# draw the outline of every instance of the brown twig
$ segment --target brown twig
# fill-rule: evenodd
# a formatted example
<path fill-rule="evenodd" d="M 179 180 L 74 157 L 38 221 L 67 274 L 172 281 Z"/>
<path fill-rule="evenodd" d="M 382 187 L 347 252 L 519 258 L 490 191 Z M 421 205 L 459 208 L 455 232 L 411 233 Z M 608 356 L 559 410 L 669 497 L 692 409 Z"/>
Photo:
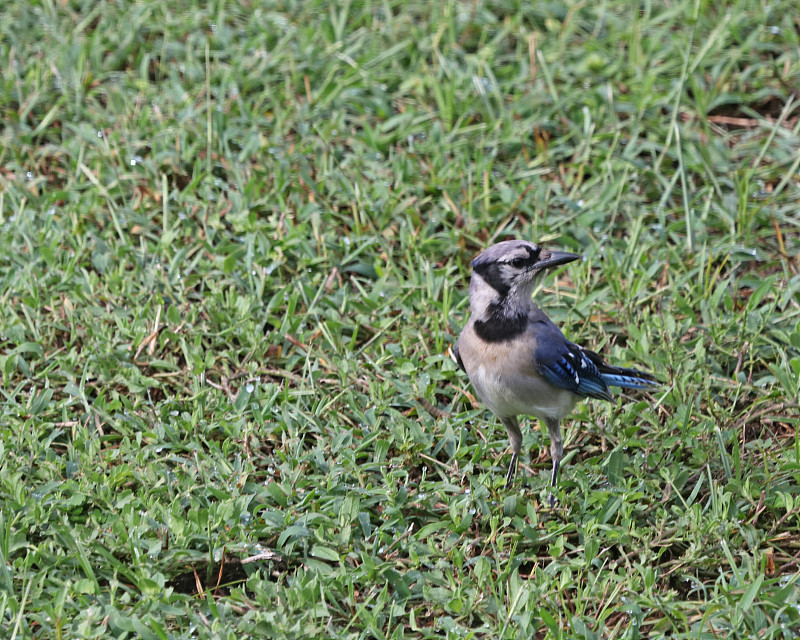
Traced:
<path fill-rule="evenodd" d="M 205 599 L 205 593 L 202 584 L 196 569 L 193 565 L 192 570 L 195 580 L 195 584 L 198 596 Z"/>
<path fill-rule="evenodd" d="M 735 430 L 738 430 L 740 427 L 744 426 L 749 422 L 758 420 L 764 416 L 781 410 L 794 409 L 800 408 L 800 404 L 790 403 L 777 403 L 771 405 L 765 409 L 759 411 L 755 413 L 744 416 L 736 423 Z"/>
<path fill-rule="evenodd" d="M 438 408 L 425 398 L 421 396 L 415 399 L 433 416 L 437 418 L 444 418 L 451 417 L 449 413 Z"/>
<path fill-rule="evenodd" d="M 795 507 L 784 514 L 773 526 L 767 534 L 767 536 L 771 536 L 775 531 L 779 529 L 790 516 L 800 513 L 800 507 Z"/>
<path fill-rule="evenodd" d="M 219 569 L 217 582 L 214 591 L 214 597 L 216 597 L 222 578 L 225 562 L 226 550 L 225 546 L 223 546 Z"/>

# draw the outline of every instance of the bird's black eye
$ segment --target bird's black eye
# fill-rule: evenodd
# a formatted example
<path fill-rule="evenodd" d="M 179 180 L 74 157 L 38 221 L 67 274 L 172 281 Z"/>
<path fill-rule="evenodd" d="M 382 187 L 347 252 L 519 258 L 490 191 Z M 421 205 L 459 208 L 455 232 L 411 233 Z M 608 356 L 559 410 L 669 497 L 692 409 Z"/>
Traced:
<path fill-rule="evenodd" d="M 525 260 L 520 257 L 516 257 L 518 258 L 514 258 L 511 262 L 512 266 L 518 269 L 522 268 L 525 264 Z"/>

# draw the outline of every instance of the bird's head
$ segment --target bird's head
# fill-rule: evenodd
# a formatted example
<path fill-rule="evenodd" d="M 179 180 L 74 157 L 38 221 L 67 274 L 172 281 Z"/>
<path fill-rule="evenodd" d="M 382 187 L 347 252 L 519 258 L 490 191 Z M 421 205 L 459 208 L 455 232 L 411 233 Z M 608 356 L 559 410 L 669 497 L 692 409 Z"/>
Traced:
<path fill-rule="evenodd" d="M 572 253 L 546 250 L 531 242 L 520 240 L 512 240 L 498 243 L 488 248 L 472 261 L 473 271 L 477 275 L 503 299 L 510 295 L 527 295 L 528 299 L 537 276 L 549 269 L 579 259 L 580 256 Z"/>

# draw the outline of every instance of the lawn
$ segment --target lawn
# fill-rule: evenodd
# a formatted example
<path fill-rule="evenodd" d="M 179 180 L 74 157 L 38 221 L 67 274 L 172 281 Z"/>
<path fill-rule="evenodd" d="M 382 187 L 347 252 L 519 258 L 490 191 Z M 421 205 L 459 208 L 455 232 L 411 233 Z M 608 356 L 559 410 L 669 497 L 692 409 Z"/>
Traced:
<path fill-rule="evenodd" d="M 5 639 L 479 638 L 796 638 L 800 633 L 800 26 L 795 2 L 464 1 L 422 2 L 30 0 L 3 4 L 0 19 L 0 634 Z M 548 508 L 549 444 L 546 429 L 526 418 L 519 481 L 507 491 L 503 476 L 510 458 L 505 430 L 482 404 L 449 353 L 468 315 L 469 260 L 494 241 L 514 237 L 585 256 L 544 279 L 536 298 L 571 340 L 598 350 L 612 364 L 652 370 L 663 384 L 653 392 L 618 394 L 613 403 L 582 402 L 565 424 L 565 457 L 555 510 Z"/>

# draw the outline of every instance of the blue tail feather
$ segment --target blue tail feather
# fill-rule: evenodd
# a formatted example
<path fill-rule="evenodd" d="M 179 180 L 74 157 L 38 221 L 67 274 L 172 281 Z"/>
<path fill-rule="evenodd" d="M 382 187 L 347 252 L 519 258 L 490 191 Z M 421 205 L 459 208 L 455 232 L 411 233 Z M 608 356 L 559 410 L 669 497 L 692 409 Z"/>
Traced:
<path fill-rule="evenodd" d="M 597 367 L 601 377 L 607 385 L 623 388 L 636 389 L 645 389 L 655 387 L 659 385 L 654 376 L 648 372 L 641 371 L 637 369 L 610 366 L 599 355 L 591 351 L 585 350 L 589 358 L 594 362 Z"/>
<path fill-rule="evenodd" d="M 637 372 L 637 375 L 625 375 L 604 373 L 600 375 L 607 385 L 623 388 L 638 389 L 644 389 L 656 386 L 659 384 L 649 377 L 642 377 L 642 372 Z"/>

